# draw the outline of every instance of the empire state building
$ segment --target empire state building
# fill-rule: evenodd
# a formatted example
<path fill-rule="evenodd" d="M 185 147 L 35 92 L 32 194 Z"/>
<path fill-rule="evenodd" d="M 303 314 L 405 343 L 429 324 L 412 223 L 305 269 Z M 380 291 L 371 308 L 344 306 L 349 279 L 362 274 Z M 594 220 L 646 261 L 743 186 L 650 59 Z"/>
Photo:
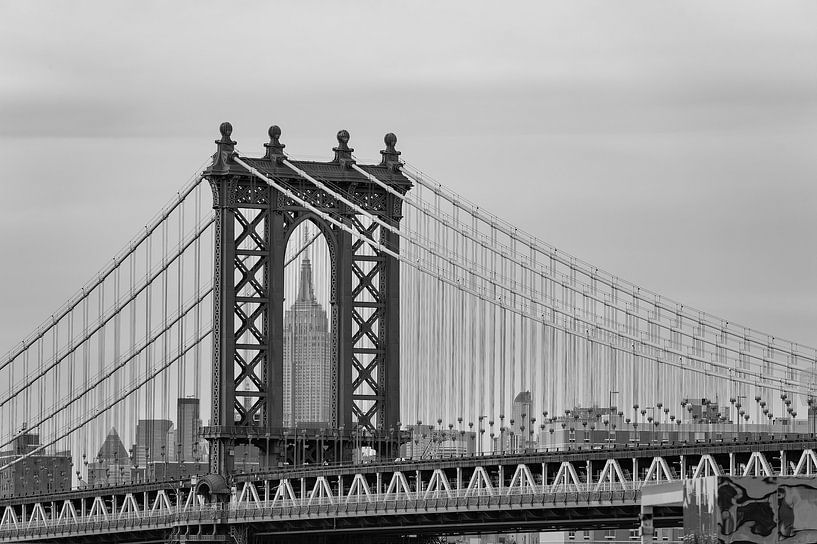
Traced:
<path fill-rule="evenodd" d="M 285 315 L 283 341 L 283 426 L 292 426 L 303 423 L 328 425 L 331 415 L 330 359 L 331 353 L 330 345 L 331 341 L 326 312 L 316 299 L 313 287 L 312 266 L 308 254 L 302 259 L 297 298 Z"/>

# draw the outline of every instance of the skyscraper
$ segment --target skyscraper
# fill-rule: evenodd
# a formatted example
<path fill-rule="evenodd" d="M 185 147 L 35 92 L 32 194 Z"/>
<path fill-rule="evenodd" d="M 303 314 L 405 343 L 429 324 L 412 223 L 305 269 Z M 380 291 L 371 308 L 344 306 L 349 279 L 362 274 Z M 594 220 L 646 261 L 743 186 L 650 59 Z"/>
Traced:
<path fill-rule="evenodd" d="M 131 480 L 131 460 L 115 428 L 111 427 L 96 456 L 87 464 L 87 482 L 89 486 L 122 484 Z"/>
<path fill-rule="evenodd" d="M 283 343 L 284 373 L 283 380 L 283 423 L 287 426 L 293 426 L 299 423 L 316 423 L 327 424 L 331 417 L 330 376 L 330 335 L 327 316 L 321 304 L 317 302 L 314 292 L 311 262 L 307 250 L 301 264 L 297 299 L 285 313 Z"/>
<path fill-rule="evenodd" d="M 177 420 L 176 443 L 174 447 L 178 449 L 176 453 L 179 461 L 194 461 L 194 449 L 194 445 L 197 443 L 201 425 L 201 421 L 199 418 L 199 398 L 179 398 L 177 401 Z"/>
<path fill-rule="evenodd" d="M 509 427 L 509 445 L 511 450 L 519 450 L 517 449 L 528 447 L 528 442 L 532 439 L 534 430 L 531 421 L 533 407 L 531 391 L 524 391 L 517 394 L 513 401 L 512 411 L 512 415 Z"/>
<path fill-rule="evenodd" d="M 172 421 L 161 419 L 150 419 L 146 420 L 138 420 L 136 430 L 136 442 L 134 446 L 134 457 L 135 463 L 139 466 L 144 467 L 150 462 L 163 462 L 169 460 L 167 457 L 167 450 L 168 446 L 167 442 L 168 432 L 173 426 Z"/>

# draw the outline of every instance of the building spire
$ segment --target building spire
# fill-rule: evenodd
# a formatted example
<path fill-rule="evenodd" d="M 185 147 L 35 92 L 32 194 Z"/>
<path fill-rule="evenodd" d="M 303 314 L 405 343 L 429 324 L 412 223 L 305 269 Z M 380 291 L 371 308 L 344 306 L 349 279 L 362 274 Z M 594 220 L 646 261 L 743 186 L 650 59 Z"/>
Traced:
<path fill-rule="evenodd" d="M 305 249 L 301 267 L 299 289 L 297 300 L 299 302 L 307 302 L 316 300 L 314 293 L 313 286 L 312 271 L 311 262 L 309 258 L 309 249 L 306 247 L 309 242 L 309 233 L 308 226 L 305 225 L 303 232 L 303 241 Z"/>

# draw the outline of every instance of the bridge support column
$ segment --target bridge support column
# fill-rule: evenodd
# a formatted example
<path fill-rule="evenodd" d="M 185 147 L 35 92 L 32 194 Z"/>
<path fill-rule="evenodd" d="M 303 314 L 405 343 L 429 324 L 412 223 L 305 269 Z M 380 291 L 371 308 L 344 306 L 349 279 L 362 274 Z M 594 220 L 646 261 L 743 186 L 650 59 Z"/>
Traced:
<path fill-rule="evenodd" d="M 203 173 L 213 190 L 214 228 L 213 330 L 211 421 L 202 434 L 210 443 L 210 473 L 228 476 L 234 472 L 234 448 L 244 445 L 259 449 L 268 469 L 282 463 L 300 464 L 322 462 L 332 452 L 331 461 L 351 461 L 353 450 L 362 447 L 358 437 L 369 435 L 379 454 L 395 457 L 402 439 L 400 428 L 399 305 L 400 284 L 399 259 L 391 255 L 399 251 L 399 236 L 382 225 L 398 228 L 402 215 L 402 200 L 391 193 L 407 193 L 413 183 L 401 173 L 395 135 L 387 135 L 381 164 L 364 166 L 391 189 L 371 183 L 365 171 L 356 172 L 348 132 L 340 130 L 333 162 L 287 162 L 277 125 L 270 128 L 265 157 L 244 160 L 236 154 L 230 123 L 222 123 L 213 162 Z M 284 422 L 284 367 L 284 332 L 285 259 L 290 238 L 305 220 L 320 230 L 330 257 L 325 277 L 329 284 L 328 337 L 329 394 L 323 405 L 322 427 L 311 431 L 294 429 L 295 416 L 289 412 Z M 334 190 L 362 203 L 361 207 L 345 205 Z M 290 437 L 296 444 L 290 456 Z M 316 452 L 311 460 L 305 455 L 307 451 Z M 380 219 L 370 225 L 372 216 Z"/>
<path fill-rule="evenodd" d="M 653 521 L 653 507 L 642 505 L 639 519 L 640 521 L 640 526 L 641 544 L 652 544 L 655 531 Z"/>

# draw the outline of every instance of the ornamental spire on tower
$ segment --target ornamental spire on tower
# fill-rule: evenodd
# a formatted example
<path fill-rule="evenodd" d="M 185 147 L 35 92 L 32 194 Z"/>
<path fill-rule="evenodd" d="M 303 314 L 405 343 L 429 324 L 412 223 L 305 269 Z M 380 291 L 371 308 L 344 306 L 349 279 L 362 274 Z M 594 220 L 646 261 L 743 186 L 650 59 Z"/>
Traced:
<path fill-rule="evenodd" d="M 309 241 L 309 233 L 308 226 L 304 225 L 303 236 L 304 248 L 304 257 L 302 261 L 301 268 L 299 288 L 298 294 L 296 302 L 312 302 L 316 300 L 313 289 L 312 270 L 308 247 Z"/>

